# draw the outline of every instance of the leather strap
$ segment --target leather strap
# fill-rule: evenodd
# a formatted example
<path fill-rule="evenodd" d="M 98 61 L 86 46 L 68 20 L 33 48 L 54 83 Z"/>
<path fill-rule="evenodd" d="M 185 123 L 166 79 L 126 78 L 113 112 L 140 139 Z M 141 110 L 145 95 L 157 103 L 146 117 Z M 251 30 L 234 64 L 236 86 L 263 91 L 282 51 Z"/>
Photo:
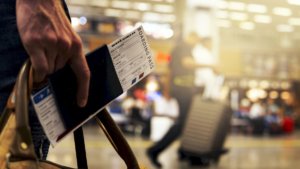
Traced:
<path fill-rule="evenodd" d="M 29 95 L 31 90 L 32 82 L 30 69 L 31 65 L 29 61 L 26 62 L 21 69 L 13 92 L 8 102 L 9 104 L 7 108 L 11 110 L 15 109 L 16 113 L 16 136 L 10 148 L 11 155 L 15 158 L 33 160 L 37 161 L 37 158 L 35 154 L 31 136 L 30 131 L 28 117 L 28 109 Z M 125 162 L 128 169 L 140 169 L 137 161 L 128 143 L 120 130 L 113 120 L 110 115 L 106 109 L 104 109 L 95 117 L 98 123 L 119 155 Z M 83 169 L 87 169 L 87 164 L 86 155 L 82 127 L 74 133 L 77 160 L 78 164 L 78 168 Z"/>
<path fill-rule="evenodd" d="M 77 163 L 77 167 L 80 169 L 88 169 L 87 159 L 86 154 L 85 143 L 83 131 L 82 127 L 81 127 L 74 131 L 74 138 L 76 154 Z"/>
<path fill-rule="evenodd" d="M 139 165 L 135 156 L 127 141 L 126 140 L 121 131 L 112 118 L 106 109 L 104 109 L 100 112 L 99 112 L 95 118 L 98 124 L 103 130 L 109 140 L 115 149 L 116 151 L 126 164 L 128 169 L 140 169 Z"/>
<path fill-rule="evenodd" d="M 34 147 L 32 141 L 30 129 L 29 125 L 28 114 L 29 92 L 29 85 L 30 67 L 31 65 L 29 61 L 26 61 L 24 65 L 22 67 L 17 78 L 15 86 L 13 93 L 8 102 L 8 103 L 12 103 L 14 110 L 15 108 L 16 118 L 16 134 L 14 138 L 14 140 L 11 146 L 10 147 L 10 151 L 13 158 L 19 158 L 37 160 L 37 158 L 34 151 Z"/>

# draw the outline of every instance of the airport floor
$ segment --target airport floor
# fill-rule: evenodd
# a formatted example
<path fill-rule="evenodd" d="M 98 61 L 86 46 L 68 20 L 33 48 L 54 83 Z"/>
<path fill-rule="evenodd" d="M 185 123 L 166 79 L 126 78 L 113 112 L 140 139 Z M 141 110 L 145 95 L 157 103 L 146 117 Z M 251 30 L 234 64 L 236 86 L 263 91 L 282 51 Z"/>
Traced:
<path fill-rule="evenodd" d="M 277 137 L 264 136 L 260 137 L 247 136 L 239 134 L 230 134 L 225 143 L 225 147 L 229 149 L 228 153 L 222 156 L 218 165 L 213 165 L 205 168 L 210 169 L 295 169 L 300 168 L 300 132 L 294 132 L 294 134 Z M 84 128 L 88 159 L 89 169 L 126 169 L 126 167 L 122 161 L 114 151 L 110 144 L 102 132 L 98 128 L 92 127 L 86 127 Z M 53 148 L 50 149 L 48 159 L 52 161 L 72 167 L 76 167 L 76 162 L 73 138 L 71 134 Z M 204 167 L 194 166 L 190 166 L 188 162 L 178 160 L 177 153 L 177 149 L 181 142 L 177 141 L 159 157 L 159 161 L 163 164 L 163 169 L 201 169 Z M 148 140 L 144 140 L 137 136 L 127 136 L 128 141 L 136 155 L 140 164 L 141 164 L 147 169 L 156 169 L 151 164 L 145 153 L 145 149 L 153 143 Z"/>

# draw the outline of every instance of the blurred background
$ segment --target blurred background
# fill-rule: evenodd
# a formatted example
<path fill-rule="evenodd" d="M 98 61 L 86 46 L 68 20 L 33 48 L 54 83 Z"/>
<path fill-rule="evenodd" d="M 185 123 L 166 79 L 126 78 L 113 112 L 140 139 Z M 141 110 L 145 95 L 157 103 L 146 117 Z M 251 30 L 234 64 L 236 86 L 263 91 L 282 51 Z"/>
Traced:
<path fill-rule="evenodd" d="M 86 53 L 104 44 L 108 44 L 119 37 L 131 31 L 137 26 L 142 25 L 146 33 L 156 64 L 156 68 L 154 72 L 108 106 L 109 111 L 124 133 L 137 156 L 139 162 L 150 169 L 155 167 L 147 156 L 146 150 L 165 135 L 169 129 L 181 116 L 180 108 L 181 104 L 177 97 L 173 96 L 174 90 L 174 67 L 171 66 L 176 54 L 181 53 L 175 50 L 185 45 L 179 43 L 193 34 L 196 41 L 187 55 L 191 55 L 192 60 L 182 61 L 188 67 L 195 67 L 192 72 L 194 80 L 190 88 L 194 91 L 191 98 L 200 97 L 201 102 L 207 100 L 216 105 L 225 104 L 231 110 L 223 113 L 231 113 L 228 130 L 223 130 L 227 135 L 221 145 L 229 151 L 216 162 L 205 167 L 210 168 L 220 168 L 233 169 L 252 168 L 293 169 L 300 165 L 299 159 L 300 147 L 300 49 L 298 45 L 300 41 L 300 0 L 150 0 L 66 0 L 72 17 L 72 25 L 82 38 Z M 95 123 L 91 121 L 84 126 L 90 168 L 126 168 Z M 158 157 L 164 168 L 173 169 L 202 168 L 204 164 L 195 164 L 188 160 L 180 160 L 178 153 L 178 148 L 182 147 L 186 136 L 183 134 Z M 49 152 L 49 159 L 76 167 L 72 136 L 70 136 Z M 164 92 L 169 93 L 170 97 L 177 101 L 173 105 L 160 99 L 167 98 Z M 202 109 L 194 107 L 196 100 L 191 99 L 188 112 L 192 109 Z M 187 113 L 186 125 L 183 130 L 188 131 L 187 127 L 192 115 Z M 198 126 L 196 120 L 194 131 L 207 126 Z M 200 71 L 207 68 L 213 71 Z M 212 124 L 217 127 L 221 122 Z M 203 118 L 211 116 L 207 113 Z"/>

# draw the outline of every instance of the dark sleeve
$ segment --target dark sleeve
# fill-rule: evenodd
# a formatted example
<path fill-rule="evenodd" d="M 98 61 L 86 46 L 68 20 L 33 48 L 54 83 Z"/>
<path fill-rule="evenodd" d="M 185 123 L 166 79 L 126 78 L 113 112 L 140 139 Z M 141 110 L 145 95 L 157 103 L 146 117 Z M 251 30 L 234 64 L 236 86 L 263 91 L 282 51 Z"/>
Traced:
<path fill-rule="evenodd" d="M 67 16 L 71 23 L 71 19 L 69 11 L 67 7 L 67 5 L 65 1 L 66 0 L 62 0 L 62 4 L 65 12 Z"/>

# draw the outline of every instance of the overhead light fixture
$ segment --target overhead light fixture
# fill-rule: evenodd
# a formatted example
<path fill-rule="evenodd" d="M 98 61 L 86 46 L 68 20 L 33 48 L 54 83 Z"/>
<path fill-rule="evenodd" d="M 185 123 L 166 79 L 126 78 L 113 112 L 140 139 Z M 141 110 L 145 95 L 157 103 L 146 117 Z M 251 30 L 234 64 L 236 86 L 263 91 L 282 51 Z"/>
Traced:
<path fill-rule="evenodd" d="M 89 3 L 93 6 L 103 7 L 107 7 L 109 5 L 109 1 L 107 0 L 100 0 L 102 1 L 96 0 L 90 0 Z"/>
<path fill-rule="evenodd" d="M 221 1 L 217 1 L 217 7 L 220 9 L 227 9 L 228 7 L 228 2 L 223 0 Z"/>
<path fill-rule="evenodd" d="M 289 24 L 295 26 L 300 26 L 300 18 L 290 18 L 288 21 Z"/>
<path fill-rule="evenodd" d="M 145 14 L 144 12 L 143 19 L 144 21 L 153 22 L 157 22 L 161 20 L 161 14 L 152 12 L 146 12 Z"/>
<path fill-rule="evenodd" d="M 246 4 L 241 2 L 237 2 L 231 1 L 233 2 L 229 2 L 228 8 L 232 10 L 236 10 L 241 11 L 245 10 L 246 5 L 244 5 Z"/>
<path fill-rule="evenodd" d="M 258 23 L 263 23 L 267 24 L 272 22 L 272 20 L 271 16 L 267 15 L 255 15 L 254 17 L 254 21 Z"/>
<path fill-rule="evenodd" d="M 165 14 L 161 16 L 161 21 L 166 22 L 175 22 L 176 20 L 176 16 L 172 14 Z"/>
<path fill-rule="evenodd" d="M 245 13 L 237 12 L 231 12 L 230 15 L 230 19 L 240 21 L 244 21 L 248 19 L 248 17 Z"/>
<path fill-rule="evenodd" d="M 76 29 L 80 24 L 80 19 L 77 17 L 71 17 L 71 23 L 73 28 Z"/>
<path fill-rule="evenodd" d="M 248 4 L 247 7 L 248 12 L 259 13 L 266 13 L 267 11 L 267 7 L 265 5 L 257 4 Z"/>
<path fill-rule="evenodd" d="M 270 83 L 266 80 L 264 80 L 259 83 L 259 87 L 263 89 L 268 89 L 270 87 Z"/>
<path fill-rule="evenodd" d="M 153 10 L 157 12 L 170 13 L 174 12 L 174 7 L 170 5 L 166 5 L 158 4 L 156 5 L 154 5 Z"/>
<path fill-rule="evenodd" d="M 87 22 L 87 18 L 83 16 L 79 18 L 79 21 L 80 25 L 85 25 Z"/>
<path fill-rule="evenodd" d="M 254 80 L 250 80 L 248 83 L 248 87 L 251 88 L 257 88 L 258 86 L 258 81 Z M 247 23 L 246 21 L 245 23 Z"/>
<path fill-rule="evenodd" d="M 231 22 L 228 20 L 218 20 L 217 22 L 217 26 L 224 28 L 228 28 L 231 27 Z"/>
<path fill-rule="evenodd" d="M 240 23 L 240 28 L 246 30 L 253 30 L 255 28 L 255 24 L 252 22 L 244 22 Z"/>
<path fill-rule="evenodd" d="M 286 91 L 285 91 L 281 93 L 280 98 L 284 100 L 288 100 L 292 98 L 291 93 L 290 93 Z"/>
<path fill-rule="evenodd" d="M 117 2 L 116 0 L 111 2 L 111 6 L 114 8 L 129 9 L 131 5 L 132 4 L 128 1 L 122 1 L 118 0 Z"/>
<path fill-rule="evenodd" d="M 273 7 L 273 12 L 275 15 L 284 16 L 291 16 L 292 15 L 292 11 L 288 8 L 280 7 L 275 7 L 274 9 Z"/>
<path fill-rule="evenodd" d="M 288 3 L 292 5 L 296 5 L 300 6 L 300 0 L 287 0 Z"/>
<path fill-rule="evenodd" d="M 276 91 L 271 91 L 269 95 L 270 98 L 273 99 L 277 99 L 279 97 L 279 93 Z"/>
<path fill-rule="evenodd" d="M 216 13 L 216 17 L 222 19 L 227 19 L 229 15 L 229 13 L 230 12 L 226 11 L 220 10 L 222 11 L 217 11 Z"/>
<path fill-rule="evenodd" d="M 104 14 L 109 17 L 121 17 L 122 15 L 122 11 L 121 10 L 113 9 L 105 9 Z"/>
<path fill-rule="evenodd" d="M 85 5 L 88 3 L 85 1 L 77 0 L 73 0 L 69 3 L 72 4 L 81 5 Z"/>
<path fill-rule="evenodd" d="M 139 19 L 140 17 L 140 12 L 136 11 L 127 11 L 126 10 L 125 15 L 126 18 L 135 19 Z"/>
<path fill-rule="evenodd" d="M 133 8 L 141 11 L 147 11 L 151 9 L 151 5 L 149 3 L 139 2 L 135 2 L 133 6 Z"/>
<path fill-rule="evenodd" d="M 294 30 L 293 26 L 289 25 L 281 24 L 283 25 L 278 25 L 277 27 L 277 31 L 280 32 L 293 32 Z"/>
<path fill-rule="evenodd" d="M 170 24 L 163 24 L 151 22 L 144 22 L 142 23 L 137 23 L 136 25 L 142 24 L 146 34 L 156 39 L 168 39 L 174 36 L 174 31 L 171 26 Z"/>

